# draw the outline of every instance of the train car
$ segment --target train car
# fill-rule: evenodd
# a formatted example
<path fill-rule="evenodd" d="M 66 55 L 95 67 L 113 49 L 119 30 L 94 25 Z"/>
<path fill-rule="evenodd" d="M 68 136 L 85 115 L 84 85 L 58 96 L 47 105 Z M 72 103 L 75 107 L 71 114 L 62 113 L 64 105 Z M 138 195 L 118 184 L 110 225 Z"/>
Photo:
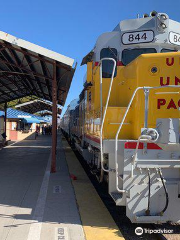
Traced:
<path fill-rule="evenodd" d="M 83 90 L 79 99 L 79 112 L 77 133 L 70 129 L 69 134 L 75 145 L 91 168 L 95 169 L 101 181 L 107 180 L 109 193 L 118 206 L 126 206 L 126 216 L 134 223 L 162 223 L 167 222 L 180 223 L 180 217 L 180 175 L 180 144 L 179 140 L 180 78 L 180 23 L 171 20 L 167 14 L 153 11 L 149 15 L 145 14 L 140 18 L 122 21 L 110 32 L 106 32 L 99 36 L 93 49 L 82 59 L 82 65 L 87 64 L 87 72 Z"/>
<path fill-rule="evenodd" d="M 60 122 L 60 126 L 66 136 L 70 136 L 71 135 L 74 124 L 74 110 L 78 104 L 79 99 L 75 99 L 71 101 L 69 105 L 68 105 L 66 110 L 63 116 L 63 117 Z"/>

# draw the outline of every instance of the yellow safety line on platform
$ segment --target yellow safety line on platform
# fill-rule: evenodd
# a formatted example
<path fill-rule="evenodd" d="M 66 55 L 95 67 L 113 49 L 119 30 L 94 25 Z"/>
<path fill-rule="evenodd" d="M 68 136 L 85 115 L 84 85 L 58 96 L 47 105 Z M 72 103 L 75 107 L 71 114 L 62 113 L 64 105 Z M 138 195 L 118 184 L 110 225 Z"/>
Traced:
<path fill-rule="evenodd" d="M 124 239 L 122 235 L 107 209 L 97 193 L 95 189 L 89 179 L 78 160 L 68 144 L 66 140 L 63 139 L 63 144 L 65 152 L 67 163 L 69 168 L 69 172 L 77 177 L 77 180 L 72 180 L 75 192 L 77 203 L 79 210 L 84 231 L 85 232 L 86 240 L 122 240 Z"/>

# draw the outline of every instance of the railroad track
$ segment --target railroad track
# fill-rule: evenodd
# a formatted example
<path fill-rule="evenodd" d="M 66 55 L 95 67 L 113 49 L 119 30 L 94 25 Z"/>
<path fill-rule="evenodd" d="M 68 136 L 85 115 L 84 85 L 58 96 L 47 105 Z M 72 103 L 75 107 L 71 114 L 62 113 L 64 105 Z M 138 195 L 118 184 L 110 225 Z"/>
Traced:
<path fill-rule="evenodd" d="M 71 146 L 71 147 L 82 166 L 92 183 L 99 195 L 102 200 L 109 211 L 114 220 L 119 228 L 123 236 L 126 240 L 137 240 L 141 239 L 146 240 L 180 240 L 180 225 L 163 224 L 159 225 L 151 224 L 132 224 L 128 218 L 126 216 L 126 212 L 125 207 L 116 206 L 114 202 L 108 193 L 107 183 L 99 183 L 98 179 L 94 172 L 92 171 L 79 153 L 75 148 Z M 158 231 L 164 229 L 168 230 L 173 230 L 173 234 L 152 233 L 150 233 L 150 230 Z M 138 227 L 142 228 L 144 233 L 141 235 L 136 235 L 134 230 Z"/>
<path fill-rule="evenodd" d="M 169 231 L 173 231 L 172 235 L 171 233 L 164 234 L 160 233 L 159 232 L 158 236 L 160 240 L 180 240 L 180 225 L 168 224 L 156 225 L 152 224 L 152 228 L 153 226 L 154 230 L 158 230 L 161 229 L 161 230 L 166 229 L 166 231 L 169 230 Z"/>

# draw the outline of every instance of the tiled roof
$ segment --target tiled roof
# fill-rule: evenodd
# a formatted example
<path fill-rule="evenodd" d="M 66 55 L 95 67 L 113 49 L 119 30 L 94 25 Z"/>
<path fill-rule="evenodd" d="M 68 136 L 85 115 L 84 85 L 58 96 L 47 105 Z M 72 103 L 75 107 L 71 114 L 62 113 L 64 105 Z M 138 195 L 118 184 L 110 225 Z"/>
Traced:
<path fill-rule="evenodd" d="M 15 110 L 17 109 L 8 108 L 7 111 L 7 118 L 14 119 L 25 119 L 30 118 L 37 119 L 41 122 L 45 122 L 47 121 L 43 118 L 39 116 L 34 115 L 23 111 Z M 4 116 L 6 114 L 2 111 L 0 111 L 0 116 Z"/>
<path fill-rule="evenodd" d="M 4 116 L 5 113 L 2 111 L 0 111 L 0 117 Z"/>

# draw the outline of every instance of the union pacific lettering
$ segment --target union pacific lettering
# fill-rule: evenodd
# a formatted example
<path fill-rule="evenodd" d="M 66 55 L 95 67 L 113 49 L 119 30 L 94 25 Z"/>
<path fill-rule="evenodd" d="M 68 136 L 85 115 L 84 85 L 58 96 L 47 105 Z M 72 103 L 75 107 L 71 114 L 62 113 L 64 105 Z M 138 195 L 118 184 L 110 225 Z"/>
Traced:
<path fill-rule="evenodd" d="M 166 106 L 167 109 L 178 109 L 180 106 L 180 100 L 179 100 L 175 102 L 171 97 L 170 101 L 166 102 L 168 101 L 165 99 L 157 99 L 157 109 L 161 109 L 162 106 Z M 176 75 L 172 80 L 170 77 L 160 77 L 160 86 L 177 85 L 179 85 L 180 83 L 180 77 L 179 79 Z M 169 67 L 173 66 L 175 64 L 175 60 L 173 56 L 172 58 L 166 58 L 166 65 Z"/>

